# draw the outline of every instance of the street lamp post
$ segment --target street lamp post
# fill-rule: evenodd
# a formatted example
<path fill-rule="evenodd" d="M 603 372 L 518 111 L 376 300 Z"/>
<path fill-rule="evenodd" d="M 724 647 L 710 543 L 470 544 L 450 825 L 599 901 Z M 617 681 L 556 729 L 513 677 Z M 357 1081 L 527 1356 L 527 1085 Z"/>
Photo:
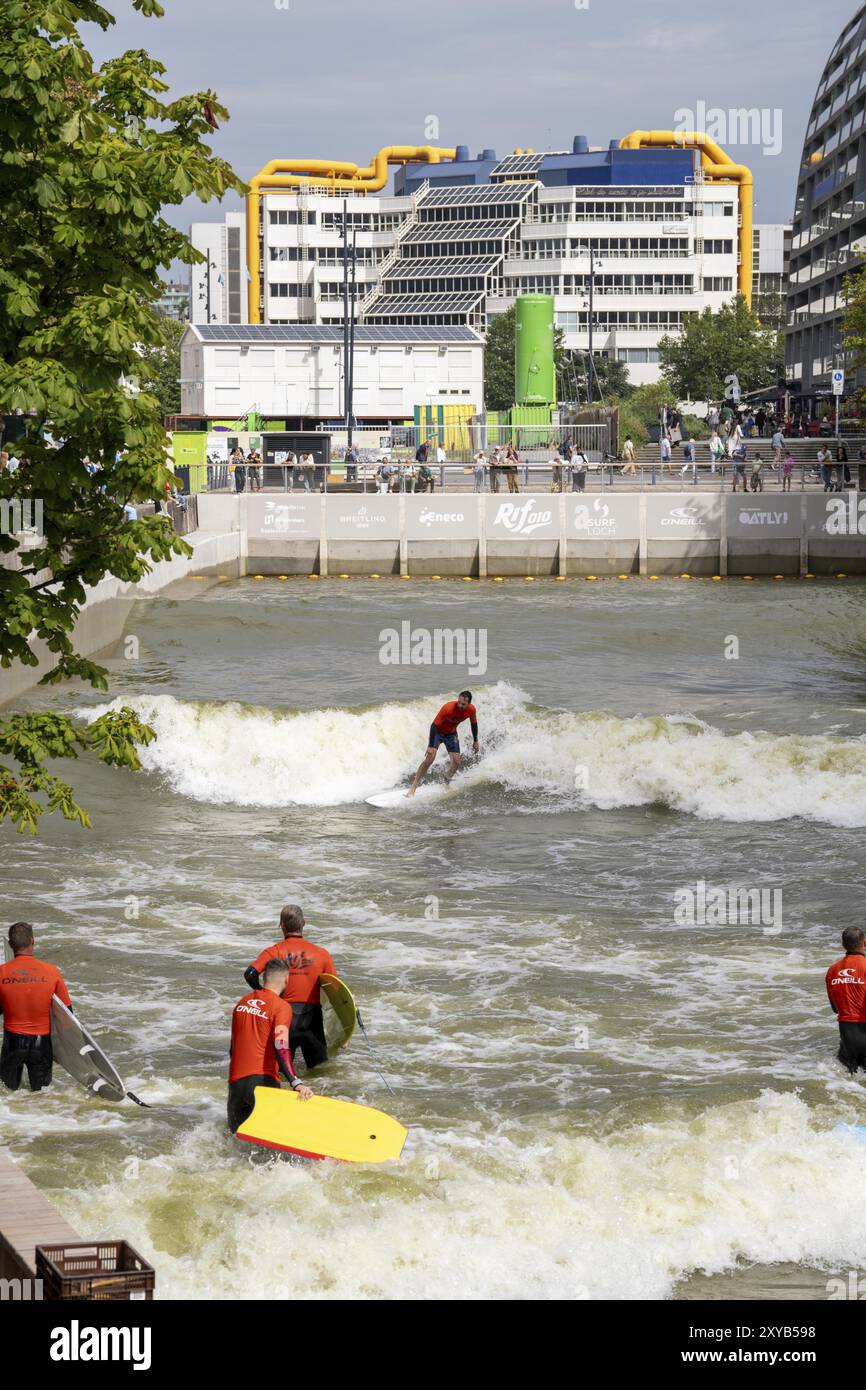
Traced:
<path fill-rule="evenodd" d="M 206 308 L 206 321 L 209 325 L 213 320 L 211 310 L 211 269 L 217 268 L 216 263 L 208 259 L 205 272 L 206 277 L 204 290 L 199 289 L 199 300 L 204 299 Z"/>
<path fill-rule="evenodd" d="M 597 383 L 595 373 L 593 354 L 594 302 L 594 285 L 595 263 L 590 245 L 581 244 L 575 249 L 579 252 L 585 252 L 589 260 L 588 331 L 589 353 L 589 370 L 588 379 L 589 403 L 592 404 L 594 397 L 594 387 Z"/>

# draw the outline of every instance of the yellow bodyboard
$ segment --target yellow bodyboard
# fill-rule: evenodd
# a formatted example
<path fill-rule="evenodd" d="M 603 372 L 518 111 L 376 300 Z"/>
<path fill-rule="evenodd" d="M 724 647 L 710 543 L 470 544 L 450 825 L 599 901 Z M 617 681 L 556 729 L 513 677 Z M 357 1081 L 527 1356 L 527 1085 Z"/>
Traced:
<path fill-rule="evenodd" d="M 330 1013 L 326 1015 L 325 1029 L 329 1050 L 337 1050 L 347 1045 L 354 1031 L 357 1014 L 354 998 L 344 983 L 335 976 L 324 972 L 320 977 L 320 985 L 331 1007 Z"/>
<path fill-rule="evenodd" d="M 253 1144 L 317 1159 L 331 1158 L 346 1162 L 380 1163 L 400 1157 L 407 1134 L 406 1129 L 391 1117 L 376 1109 L 319 1095 L 303 1102 L 293 1091 L 264 1087 L 255 1087 L 255 1109 L 237 1132 L 237 1137 Z"/>

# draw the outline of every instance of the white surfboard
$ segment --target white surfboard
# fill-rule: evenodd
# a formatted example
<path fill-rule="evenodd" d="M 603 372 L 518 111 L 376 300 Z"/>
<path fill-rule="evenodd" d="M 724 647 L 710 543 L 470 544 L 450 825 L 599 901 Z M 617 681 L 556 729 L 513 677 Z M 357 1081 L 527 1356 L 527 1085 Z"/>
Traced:
<path fill-rule="evenodd" d="M 406 795 L 408 788 L 402 787 L 385 792 L 366 799 L 366 804 L 383 809 L 393 809 L 409 810 L 414 807 L 440 800 L 452 794 L 455 789 L 440 782 L 426 786 L 422 785 L 412 797 Z"/>
<path fill-rule="evenodd" d="M 116 1069 L 89 1033 L 56 995 L 51 1002 L 51 1035 L 54 1058 L 82 1087 L 103 1099 L 122 1102 L 126 1095 L 126 1088 Z"/>

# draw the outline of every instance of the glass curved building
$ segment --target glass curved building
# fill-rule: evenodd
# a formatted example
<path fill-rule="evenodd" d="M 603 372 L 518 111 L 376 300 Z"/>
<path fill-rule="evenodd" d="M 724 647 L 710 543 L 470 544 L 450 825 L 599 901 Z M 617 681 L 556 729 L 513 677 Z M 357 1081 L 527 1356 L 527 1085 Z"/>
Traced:
<path fill-rule="evenodd" d="M 803 148 L 794 212 L 786 322 L 786 372 L 790 389 L 808 394 L 829 392 L 832 369 L 847 366 L 841 340 L 843 308 L 841 292 L 844 278 L 866 261 L 866 21 L 866 7 L 864 3 L 844 28 L 825 65 L 812 107 Z"/>

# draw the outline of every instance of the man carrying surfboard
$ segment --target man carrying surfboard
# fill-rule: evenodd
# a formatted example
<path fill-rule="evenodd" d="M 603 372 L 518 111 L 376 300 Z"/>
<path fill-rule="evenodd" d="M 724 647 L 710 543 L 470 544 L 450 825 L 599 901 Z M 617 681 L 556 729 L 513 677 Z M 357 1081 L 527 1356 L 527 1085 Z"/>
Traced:
<path fill-rule="evenodd" d="M 279 1088 L 280 1072 L 302 1100 L 310 1099 L 313 1093 L 295 1074 L 289 1044 L 293 1008 L 280 997 L 286 985 L 289 972 L 286 961 L 272 957 L 264 968 L 261 987 L 241 999 L 233 1010 L 227 1112 L 229 1128 L 234 1134 L 254 1110 L 256 1086 Z"/>
<path fill-rule="evenodd" d="M 473 739 L 473 752 L 477 754 L 479 749 L 477 714 L 470 690 L 460 691 L 458 698 L 443 705 L 431 725 L 427 750 L 410 789 L 405 795 L 414 796 L 421 782 L 434 762 L 440 745 L 444 745 L 450 757 L 450 768 L 445 777 L 446 783 L 450 783 L 460 767 L 461 759 L 459 739 L 457 733 L 458 726 L 466 720 L 470 720 Z"/>
<path fill-rule="evenodd" d="M 838 1058 L 853 1077 L 860 1067 L 866 1072 L 866 934 L 859 928 L 850 927 L 842 933 L 842 942 L 845 955 L 834 963 L 826 973 L 825 982 L 829 1002 L 837 1017 L 840 1039 Z"/>
<path fill-rule="evenodd" d="M 328 1055 L 323 1021 L 320 988 L 320 976 L 337 974 L 332 958 L 326 950 L 305 939 L 303 933 L 306 923 L 303 911 L 298 905 L 285 905 L 281 911 L 279 922 L 284 940 L 265 949 L 245 971 L 244 978 L 253 990 L 258 988 L 260 973 L 271 959 L 281 959 L 288 969 L 288 980 L 282 995 L 284 1001 L 291 1004 L 293 1017 L 290 1038 L 290 1049 L 293 1060 L 296 1050 L 300 1047 L 306 1067 L 310 1069 L 327 1061 Z"/>
<path fill-rule="evenodd" d="M 18 1091 L 26 1066 L 30 1090 L 35 1092 L 51 1085 L 53 1070 L 53 1053 L 51 1037 L 51 1003 L 55 994 L 71 1010 L 71 1000 L 61 973 L 57 967 L 34 957 L 35 940 L 32 925 L 18 921 L 9 928 L 8 940 L 15 959 L 0 968 L 0 1008 L 4 1026 L 3 1043 L 0 1052 L 0 1081 L 11 1091 Z"/>

